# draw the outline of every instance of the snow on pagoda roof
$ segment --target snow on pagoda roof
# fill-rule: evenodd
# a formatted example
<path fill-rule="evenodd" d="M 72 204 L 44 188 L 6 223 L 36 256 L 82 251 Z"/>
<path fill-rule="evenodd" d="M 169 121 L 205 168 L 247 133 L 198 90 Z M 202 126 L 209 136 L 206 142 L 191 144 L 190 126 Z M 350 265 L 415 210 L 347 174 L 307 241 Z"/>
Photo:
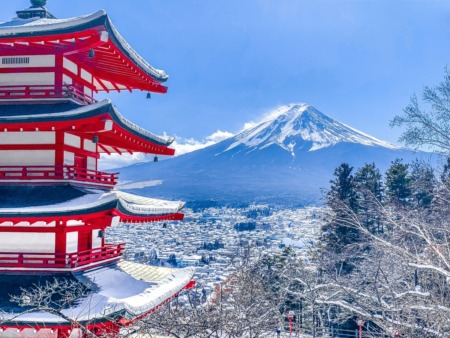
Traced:
<path fill-rule="evenodd" d="M 42 105 L 44 109 L 39 109 L 40 104 L 35 106 L 39 114 L 30 114 L 30 104 L 0 105 L 0 124 L 9 124 L 31 122 L 47 122 L 68 121 L 78 119 L 87 118 L 106 113 L 107 111 L 113 120 L 124 129 L 146 140 L 161 146 L 168 146 L 173 143 L 174 138 L 166 136 L 159 136 L 148 131 L 140 127 L 127 119 L 115 108 L 110 99 L 106 99 L 102 101 L 88 105 L 60 104 L 50 104 Z M 33 107 L 33 111 L 36 109 Z"/>
<path fill-rule="evenodd" d="M 65 276 L 53 276 L 52 278 L 68 280 L 83 283 L 89 291 L 71 307 L 63 310 L 63 314 L 80 322 L 91 321 L 97 319 L 113 319 L 119 315 L 123 317 L 134 318 L 140 315 L 148 313 L 184 289 L 191 281 L 195 271 L 193 268 L 175 269 L 151 266 L 125 261 L 83 272 L 78 274 Z M 1 306 L 8 311 L 3 314 L 3 320 L 37 325 L 42 322 L 48 325 L 54 323 L 63 324 L 66 320 L 46 312 L 38 311 L 17 315 L 26 310 L 10 303 L 8 299 L 3 299 Z M 20 287 L 26 289 L 43 282 L 41 276 L 28 276 L 26 282 L 20 280 Z M 13 285 L 16 290 L 8 290 L 8 295 L 20 293 L 20 288 L 11 281 L 7 282 L 8 278 L 17 278 L 13 276 L 2 279 L 0 284 L 5 283 L 10 289 Z"/>
<path fill-rule="evenodd" d="M 112 41 L 139 67 L 157 81 L 162 82 L 168 80 L 168 75 L 162 70 L 157 69 L 152 66 L 137 53 L 126 41 L 120 34 L 105 11 L 102 10 L 95 13 L 77 17 L 62 19 L 55 19 L 39 18 L 25 19 L 15 18 L 9 22 L 0 23 L 0 38 L 7 38 L 46 35 L 54 35 L 73 32 L 104 25 Z"/>
<path fill-rule="evenodd" d="M 148 266 L 132 262 L 122 261 L 118 263 L 117 268 L 113 266 L 109 266 L 87 272 L 82 275 L 101 290 L 100 292 L 110 297 L 120 300 L 129 315 L 136 316 L 148 312 L 175 294 L 179 292 L 192 280 L 195 270 L 194 268 L 176 269 L 164 268 L 152 266 Z M 120 288 L 119 284 L 126 285 L 126 288 Z"/>
<path fill-rule="evenodd" d="M 123 214 L 139 216 L 148 216 L 172 214 L 178 213 L 184 206 L 184 203 L 179 201 L 170 201 L 137 196 L 116 190 L 108 192 L 87 193 L 81 196 L 58 203 L 47 203 L 43 197 L 40 205 L 13 207 L 9 205 L 5 207 L 0 206 L 0 214 L 3 218 L 8 215 L 13 215 L 17 217 L 56 215 L 65 215 L 80 212 L 94 212 L 114 209 L 118 210 Z M 9 196 L 9 198 L 14 200 L 14 196 Z"/>

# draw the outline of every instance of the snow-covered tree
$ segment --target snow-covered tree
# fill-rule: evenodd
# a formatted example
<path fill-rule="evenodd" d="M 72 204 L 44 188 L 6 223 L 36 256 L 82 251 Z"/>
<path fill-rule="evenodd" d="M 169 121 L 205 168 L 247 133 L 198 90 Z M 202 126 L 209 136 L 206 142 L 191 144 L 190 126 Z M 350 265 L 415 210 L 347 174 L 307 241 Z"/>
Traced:
<path fill-rule="evenodd" d="M 407 145 L 419 149 L 423 147 L 427 147 L 434 151 L 443 153 L 448 155 L 450 152 L 450 72 L 447 68 L 444 75 L 444 79 L 439 85 L 432 87 L 425 87 L 422 94 L 423 104 L 429 109 L 425 110 L 420 107 L 419 101 L 416 95 L 412 96 L 410 104 L 404 110 L 403 114 L 395 117 L 391 122 L 391 126 L 407 127 L 400 140 Z"/>

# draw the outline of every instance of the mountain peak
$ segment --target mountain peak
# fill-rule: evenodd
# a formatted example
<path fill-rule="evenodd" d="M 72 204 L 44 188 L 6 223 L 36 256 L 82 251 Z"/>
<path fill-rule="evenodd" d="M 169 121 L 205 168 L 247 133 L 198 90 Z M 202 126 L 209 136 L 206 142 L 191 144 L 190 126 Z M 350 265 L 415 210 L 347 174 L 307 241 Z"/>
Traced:
<path fill-rule="evenodd" d="M 302 103 L 295 103 L 287 105 L 286 105 L 279 108 L 275 110 L 271 113 L 264 119 L 260 122 L 262 123 L 266 121 L 273 120 L 281 116 L 291 117 L 296 117 L 306 111 L 307 111 L 310 106 L 308 104 Z"/>
<path fill-rule="evenodd" d="M 258 124 L 237 134 L 233 139 L 234 142 L 225 150 L 228 151 L 238 147 L 240 148 L 244 147 L 246 152 L 250 152 L 264 149 L 270 146 L 277 146 L 289 152 L 293 156 L 300 151 L 313 151 L 338 144 L 343 142 L 363 144 L 369 146 L 377 146 L 392 149 L 397 149 L 397 147 L 387 142 L 378 139 L 346 125 L 324 114 L 315 108 L 305 103 L 295 103 L 280 107 L 263 120 Z"/>

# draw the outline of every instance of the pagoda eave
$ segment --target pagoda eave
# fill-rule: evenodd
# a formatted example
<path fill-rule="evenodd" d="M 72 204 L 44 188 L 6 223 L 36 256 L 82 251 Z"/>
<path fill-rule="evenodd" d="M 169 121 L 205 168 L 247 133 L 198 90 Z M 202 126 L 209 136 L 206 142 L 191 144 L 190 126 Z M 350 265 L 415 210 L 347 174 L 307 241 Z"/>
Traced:
<path fill-rule="evenodd" d="M 44 25 L 32 24 L 21 26 L 0 27 L 0 46 L 5 49 L 4 55 L 48 55 L 52 54 L 66 59 L 68 63 L 81 66 L 85 71 L 89 72 L 92 80 L 90 84 L 94 85 L 95 91 L 117 91 L 134 89 L 158 93 L 167 93 L 167 87 L 160 83 L 167 81 L 168 76 L 163 72 L 152 67 L 125 42 L 109 19 L 105 12 L 101 11 L 88 16 L 62 21 L 52 20 L 56 23 Z M 65 73 L 75 77 L 81 82 L 86 79 L 69 67 L 64 69 Z"/>
<path fill-rule="evenodd" d="M 37 215 L 20 215 L 8 216 L 3 214 L 0 218 L 0 232 L 27 232 L 33 229 L 33 232 L 44 233 L 55 232 L 55 228 L 57 224 L 70 222 L 75 220 L 80 222 L 80 225 L 61 230 L 66 232 L 82 230 L 87 227 L 84 224 L 95 221 L 97 227 L 106 227 L 111 225 L 112 217 L 119 216 L 121 223 L 146 223 L 168 221 L 182 221 L 184 218 L 184 214 L 180 212 L 156 215 L 139 215 L 126 213 L 122 210 L 114 209 L 108 209 L 103 212 L 99 212 L 91 214 L 79 214 L 73 217 L 75 215 L 65 215 L 51 214 L 39 216 Z"/>
<path fill-rule="evenodd" d="M 180 212 L 184 206 L 184 203 L 177 201 L 169 201 L 147 198 L 134 195 L 116 190 L 105 193 L 89 193 L 76 198 L 50 204 L 46 204 L 44 200 L 42 204 L 32 207 L 4 207 L 0 208 L 0 227 L 12 229 L 15 231 L 21 228 L 35 228 L 31 224 L 44 222 L 47 224 L 39 224 L 36 228 L 58 227 L 62 222 L 66 223 L 72 220 L 79 220 L 81 224 L 72 224 L 68 227 L 65 227 L 65 231 L 70 231 L 73 227 L 77 225 L 81 227 L 88 223 L 94 223 L 101 226 L 110 225 L 113 217 L 118 216 L 124 217 L 123 223 L 126 219 L 141 220 L 140 222 L 147 222 L 163 220 L 178 220 L 184 216 Z M 11 201 L 15 201 L 14 196 L 10 196 Z M 21 224 L 26 221 L 28 224 Z M 9 222 L 6 226 L 4 222 Z"/>
<path fill-rule="evenodd" d="M 135 215 L 124 213 L 124 210 L 115 210 L 112 215 L 120 216 L 121 223 L 148 223 L 152 222 L 173 221 L 181 221 L 185 218 L 183 213 L 177 213 L 162 215 Z"/>
<path fill-rule="evenodd" d="M 22 111 L 26 112 L 29 106 L 27 105 L 14 105 L 12 111 L 0 117 L 0 132 L 25 132 L 48 131 L 63 131 L 95 141 L 99 146 L 99 152 L 110 154 L 113 153 L 127 153 L 139 152 L 163 155 L 173 155 L 175 150 L 167 147 L 173 142 L 173 138 L 161 137 L 147 131 L 139 127 L 122 116 L 116 109 L 109 100 L 100 102 L 67 111 L 51 111 L 47 113 L 27 115 L 21 114 Z M 0 105 L 0 111 L 2 107 L 9 108 L 12 106 Z"/>

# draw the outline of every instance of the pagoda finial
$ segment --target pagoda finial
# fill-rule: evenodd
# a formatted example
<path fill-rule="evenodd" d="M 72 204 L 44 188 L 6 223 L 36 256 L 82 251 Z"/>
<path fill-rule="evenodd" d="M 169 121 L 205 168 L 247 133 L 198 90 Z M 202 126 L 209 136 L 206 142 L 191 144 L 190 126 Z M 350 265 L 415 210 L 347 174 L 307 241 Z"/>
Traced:
<path fill-rule="evenodd" d="M 48 19 L 52 19 L 56 18 L 44 7 L 46 5 L 47 1 L 48 0 L 30 0 L 32 6 L 29 8 L 22 10 L 16 12 L 18 17 L 19 18 L 23 19 L 44 18 Z"/>
<path fill-rule="evenodd" d="M 42 7 L 46 5 L 47 0 L 30 0 L 31 3 L 33 7 Z"/>

